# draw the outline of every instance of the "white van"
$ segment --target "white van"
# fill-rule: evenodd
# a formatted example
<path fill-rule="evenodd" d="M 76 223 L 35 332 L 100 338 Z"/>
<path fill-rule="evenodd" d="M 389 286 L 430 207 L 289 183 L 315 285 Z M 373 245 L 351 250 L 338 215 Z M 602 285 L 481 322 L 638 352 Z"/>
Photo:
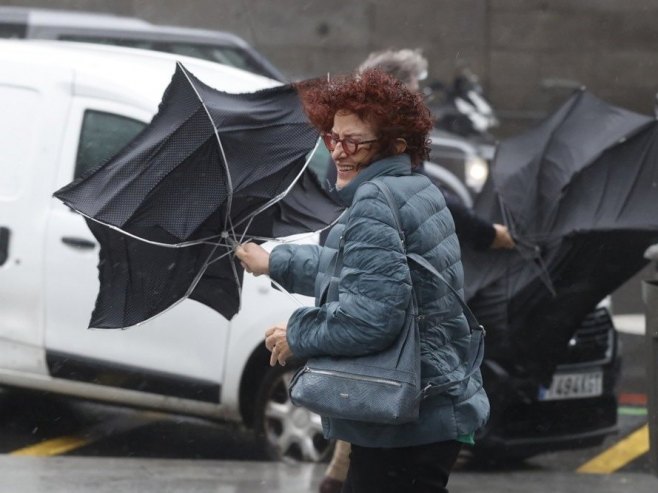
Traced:
<path fill-rule="evenodd" d="M 215 419 L 237 420 L 263 433 L 270 452 L 294 453 L 308 460 L 320 460 L 327 451 L 319 418 L 289 404 L 285 390 L 285 373 L 269 366 L 269 354 L 263 344 L 264 329 L 287 318 L 296 305 L 288 296 L 273 289 L 267 279 L 245 276 L 242 311 L 229 321 L 200 303 L 187 300 L 149 323 L 127 330 L 87 330 L 98 289 L 98 245 L 83 219 L 52 196 L 53 192 L 119 150 L 151 120 L 179 61 L 206 84 L 228 92 L 247 92 L 278 84 L 271 80 L 216 63 L 149 51 L 61 42 L 25 41 L 0 41 L 0 385 L 40 390 Z"/>

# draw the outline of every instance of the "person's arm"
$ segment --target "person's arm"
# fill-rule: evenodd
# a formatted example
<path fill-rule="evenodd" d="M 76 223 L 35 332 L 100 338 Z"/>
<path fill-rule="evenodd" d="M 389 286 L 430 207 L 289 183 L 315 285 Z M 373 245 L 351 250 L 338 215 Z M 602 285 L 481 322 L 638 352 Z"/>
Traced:
<path fill-rule="evenodd" d="M 514 248 L 515 243 L 507 227 L 501 224 L 492 223 L 489 221 L 480 217 L 471 209 L 463 205 L 459 200 L 454 198 L 451 194 L 444 194 L 446 200 L 446 204 L 452 214 L 455 225 L 456 232 L 461 243 L 466 244 L 477 250 L 484 250 L 489 248 L 496 249 L 502 248 L 507 249 Z"/>
<path fill-rule="evenodd" d="M 321 246 L 317 245 L 280 245 L 274 248 L 271 254 L 257 244 L 249 242 L 237 247 L 235 253 L 241 264 L 246 271 L 256 276 L 267 274 L 284 288 L 289 291 L 300 294 L 310 296 L 314 295 L 314 285 L 317 274 Z"/>
<path fill-rule="evenodd" d="M 449 194 L 445 194 L 446 204 L 453 217 L 456 232 L 459 239 L 462 244 L 466 244 L 477 250 L 485 250 L 491 246 L 496 236 L 496 229 L 492 223 L 479 217 L 470 209 L 454 198 Z"/>
<path fill-rule="evenodd" d="M 270 277 L 288 291 L 308 296 L 313 296 L 315 282 L 318 272 L 318 266 L 321 247 L 318 245 L 294 245 L 286 244 L 276 246 L 272 251 L 270 255 L 269 266 L 269 273 Z"/>
<path fill-rule="evenodd" d="M 339 285 L 339 300 L 327 303 L 319 307 L 305 307 L 296 310 L 288 321 L 287 340 L 293 354 L 300 358 L 322 355 L 359 355 L 377 351 L 389 346 L 402 329 L 411 294 L 410 272 L 390 208 L 378 188 L 373 185 L 363 185 L 354 200 L 345 231 L 345 246 Z"/>

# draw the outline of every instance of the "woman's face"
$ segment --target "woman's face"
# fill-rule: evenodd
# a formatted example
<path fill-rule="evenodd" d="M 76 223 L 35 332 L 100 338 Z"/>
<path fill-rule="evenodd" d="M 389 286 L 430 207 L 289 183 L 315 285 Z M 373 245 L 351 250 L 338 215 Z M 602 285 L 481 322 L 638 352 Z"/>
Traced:
<path fill-rule="evenodd" d="M 377 134 L 376 129 L 369 123 L 360 119 L 356 114 L 342 110 L 335 113 L 332 131 L 333 145 L 331 155 L 337 169 L 336 187 L 340 189 L 345 187 L 362 169 L 373 161 L 378 151 Z M 348 139 L 347 145 L 340 141 Z M 350 149 L 356 144 L 356 150 Z"/>

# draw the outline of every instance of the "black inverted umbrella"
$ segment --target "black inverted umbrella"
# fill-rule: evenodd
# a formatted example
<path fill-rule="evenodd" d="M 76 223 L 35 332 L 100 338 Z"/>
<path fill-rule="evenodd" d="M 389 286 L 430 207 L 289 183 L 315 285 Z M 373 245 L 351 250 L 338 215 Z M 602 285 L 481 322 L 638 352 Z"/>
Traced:
<path fill-rule="evenodd" d="M 100 290 L 90 326 L 102 328 L 128 327 L 149 319 L 188 297 L 206 304 L 229 319 L 239 310 L 242 269 L 232 254 L 235 244 L 247 240 L 261 241 L 291 234 L 320 230 L 335 221 L 342 209 L 324 191 L 307 167 L 309 158 L 318 142 L 318 133 L 307 121 L 295 89 L 288 85 L 242 94 L 230 94 L 209 88 L 179 64 L 153 120 L 135 139 L 105 164 L 56 192 L 55 196 L 86 217 L 91 230 L 101 245 L 99 266 Z"/>
<path fill-rule="evenodd" d="M 524 367 L 543 381 L 550 377 L 567 343 L 582 320 L 597 304 L 645 265 L 643 251 L 658 240 L 658 126 L 654 119 L 612 106 L 582 90 L 575 93 L 562 107 L 535 129 L 501 143 L 494 161 L 490 179 L 476 205 L 478 212 L 497 222 L 507 223 L 520 246 L 513 252 L 464 252 L 467 297 L 485 323 L 496 330 L 490 332 L 489 347 Z"/>

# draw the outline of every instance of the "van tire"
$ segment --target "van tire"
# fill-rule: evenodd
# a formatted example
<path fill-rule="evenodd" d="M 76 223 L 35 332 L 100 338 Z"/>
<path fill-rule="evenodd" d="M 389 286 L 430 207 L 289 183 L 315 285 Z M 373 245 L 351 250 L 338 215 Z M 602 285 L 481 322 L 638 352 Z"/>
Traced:
<path fill-rule="evenodd" d="M 277 365 L 268 369 L 261 383 L 256 400 L 254 428 L 268 455 L 272 460 L 290 459 L 307 462 L 325 462 L 330 459 L 332 452 L 332 444 L 324 438 L 319 416 L 303 408 L 294 406 L 290 400 L 288 393 L 288 385 L 296 370 L 295 367 Z"/>

